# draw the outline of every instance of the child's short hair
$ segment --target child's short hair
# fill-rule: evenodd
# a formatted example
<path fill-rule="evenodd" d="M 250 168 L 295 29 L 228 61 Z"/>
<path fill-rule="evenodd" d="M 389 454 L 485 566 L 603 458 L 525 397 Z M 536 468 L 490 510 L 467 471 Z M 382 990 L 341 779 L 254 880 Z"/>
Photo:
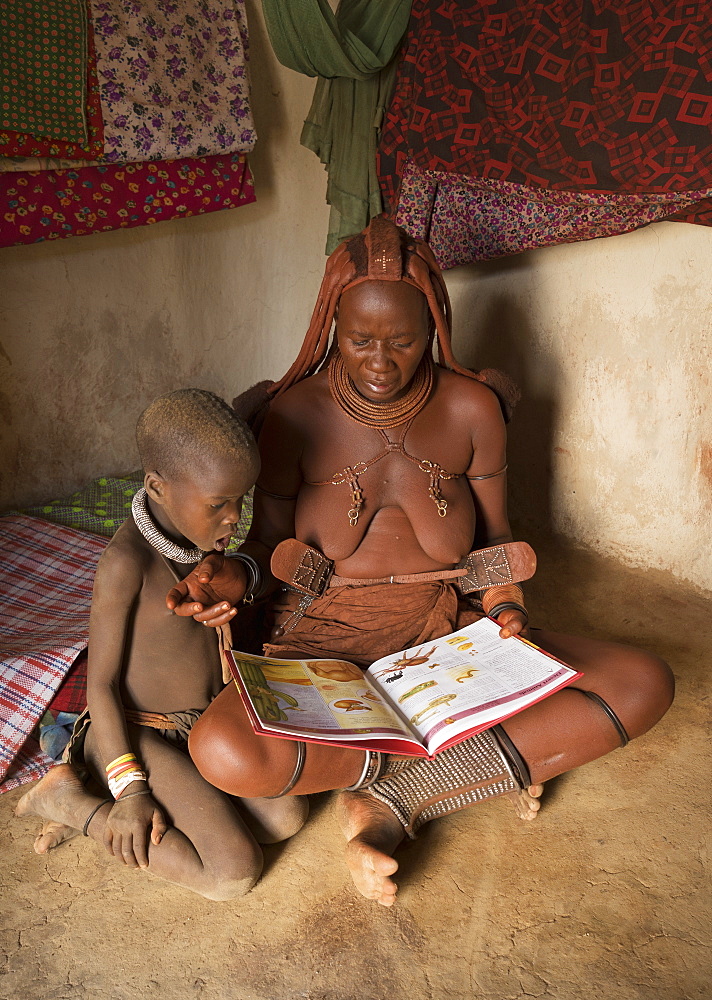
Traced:
<path fill-rule="evenodd" d="M 225 401 L 212 392 L 195 388 L 189 388 L 174 391 L 158 397 L 144 410 L 137 422 L 136 437 L 140 458 L 144 471 L 157 471 L 165 478 L 176 478 L 187 472 L 193 464 L 211 456 L 224 456 L 240 465 L 254 465 L 258 462 L 255 440 L 247 425 Z"/>

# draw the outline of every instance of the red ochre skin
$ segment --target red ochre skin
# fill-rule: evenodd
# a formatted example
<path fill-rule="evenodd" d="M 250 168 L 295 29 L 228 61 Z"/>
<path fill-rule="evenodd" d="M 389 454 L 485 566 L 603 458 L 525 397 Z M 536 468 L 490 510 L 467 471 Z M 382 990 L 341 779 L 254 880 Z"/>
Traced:
<path fill-rule="evenodd" d="M 257 491 L 253 525 L 246 547 L 268 570 L 268 553 L 284 538 L 295 537 L 320 549 L 335 562 L 335 573 L 348 577 L 378 577 L 450 568 L 472 548 L 512 540 L 506 512 L 506 476 L 475 481 L 463 477 L 440 482 L 448 506 L 447 517 L 434 517 L 434 505 L 427 492 L 428 476 L 397 453 L 385 457 L 359 477 L 365 500 L 357 525 L 350 526 L 347 515 L 350 494 L 347 486 L 309 486 L 380 452 L 384 445 L 378 432 L 353 422 L 331 398 L 325 371 L 297 384 L 272 404 L 260 437 L 261 485 L 271 493 L 297 498 L 290 503 Z M 408 283 L 366 281 L 349 288 L 341 297 L 336 332 L 346 366 L 358 392 L 371 401 L 393 402 L 404 394 L 428 343 L 428 316 L 424 295 Z M 504 467 L 506 432 L 497 398 L 484 384 L 436 367 L 434 393 L 408 430 L 405 444 L 409 454 L 434 461 L 450 472 L 479 476 Z M 655 656 L 625 646 L 537 632 L 537 642 L 586 673 L 577 685 L 593 689 L 614 708 L 632 738 L 659 720 L 673 698 L 671 671 Z M 563 691 L 510 720 L 505 726 L 530 766 L 533 781 L 542 781 L 613 749 L 620 742 L 614 728 L 597 707 L 575 691 Z M 191 752 L 209 778 L 222 786 L 247 783 L 249 794 L 274 794 L 289 779 L 295 751 L 283 741 L 254 738 L 236 699 L 228 690 L 210 707 L 191 737 Z M 304 773 L 295 789 L 308 792 L 343 787 L 359 776 L 363 753 L 309 745 Z M 213 733 L 227 703 L 231 731 L 215 765 L 208 764 Z M 229 581 L 221 559 L 209 557 L 222 573 L 220 595 L 235 606 L 244 593 L 244 580 Z M 525 624 L 515 611 L 502 614 L 500 623 L 517 633 Z M 222 619 L 215 607 L 206 607 L 194 616 L 211 624 Z M 193 613 L 187 586 L 172 599 L 186 598 L 178 613 Z M 202 585 L 218 593 L 218 578 Z M 402 427 L 386 433 L 397 441 Z"/>
<path fill-rule="evenodd" d="M 273 402 L 260 435 L 261 484 L 267 492 L 296 499 L 284 501 L 256 491 L 253 526 L 245 547 L 269 573 L 269 554 L 282 539 L 294 537 L 323 551 L 335 564 L 335 573 L 347 577 L 376 578 L 451 568 L 471 549 L 512 540 L 506 509 L 506 476 L 469 480 L 504 468 L 506 433 L 498 399 L 485 384 L 436 366 L 432 396 L 408 428 L 404 446 L 410 455 L 436 462 L 447 472 L 465 474 L 439 484 L 448 505 L 446 517 L 438 517 L 428 490 L 428 476 L 397 452 L 385 456 L 358 477 L 365 500 L 356 526 L 349 524 L 350 491 L 347 485 L 310 486 L 383 451 L 384 441 L 377 431 L 352 421 L 331 397 L 326 371 L 301 381 Z M 409 283 L 366 280 L 347 289 L 341 297 L 336 328 L 338 344 L 357 392 L 370 401 L 395 402 L 404 395 L 428 343 L 428 314 L 424 295 Z M 275 795 L 288 783 L 297 757 L 294 743 L 254 735 L 233 685 L 215 700 L 191 733 L 190 752 L 204 778 L 234 795 Z M 655 655 L 626 646 L 540 631 L 536 643 L 584 673 L 576 686 L 594 691 L 612 707 L 632 739 L 661 719 L 673 699 L 673 677 L 667 665 Z M 505 729 L 528 765 L 535 785 L 619 747 L 619 734 L 601 709 L 578 691 L 567 688 L 505 722 Z M 245 589 L 245 575 L 214 554 L 168 596 L 177 613 L 214 625 L 231 619 Z M 304 769 L 291 793 L 307 793 L 347 787 L 359 778 L 364 761 L 363 751 L 308 744 Z M 362 871 L 353 875 L 361 892 L 389 906 L 395 889 L 386 872 L 373 890 L 369 860 L 366 890 Z M 372 829 L 379 819 L 357 820 L 341 819 L 353 845 L 368 826 L 371 842 L 380 838 Z M 523 617 L 511 609 L 499 616 L 503 636 L 518 633 L 526 627 Z M 400 839 L 389 826 L 375 869 Z M 403 426 L 386 431 L 390 440 L 399 441 Z M 221 598 L 233 607 L 226 613 L 218 602 Z"/>

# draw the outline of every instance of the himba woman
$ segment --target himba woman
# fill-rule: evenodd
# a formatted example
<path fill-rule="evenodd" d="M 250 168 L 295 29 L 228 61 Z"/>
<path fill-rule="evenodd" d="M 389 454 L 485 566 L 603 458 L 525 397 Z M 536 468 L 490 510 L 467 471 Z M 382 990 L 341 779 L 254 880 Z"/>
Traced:
<path fill-rule="evenodd" d="M 450 304 L 440 271 L 428 247 L 379 216 L 362 233 L 342 243 L 330 257 L 312 321 L 298 358 L 283 379 L 268 388 L 269 405 L 259 439 L 263 467 L 255 493 L 253 527 L 236 560 L 213 553 L 168 595 L 168 606 L 215 627 L 233 618 L 238 602 L 271 596 L 275 622 L 265 653 L 282 657 L 343 658 L 364 668 L 379 657 L 437 638 L 489 614 L 498 619 L 503 637 L 524 632 L 528 621 L 521 590 L 514 584 L 489 586 L 479 578 L 471 551 L 512 542 L 506 510 L 505 414 L 512 400 L 507 380 L 495 372 L 474 373 L 456 364 L 450 344 Z M 494 795 L 509 795 L 523 819 L 535 818 L 544 781 L 605 754 L 645 732 L 663 716 L 673 697 L 672 672 L 658 657 L 630 647 L 535 630 L 536 643 L 585 674 L 577 682 L 489 730 L 426 761 L 254 735 L 233 684 L 218 696 L 190 734 L 190 753 L 204 777 L 230 794 L 247 797 L 310 793 L 340 788 L 339 816 L 347 841 L 347 861 L 358 891 L 388 907 L 395 901 L 396 846 L 426 821 Z M 255 410 L 256 391 L 252 390 L 235 403 Z"/>

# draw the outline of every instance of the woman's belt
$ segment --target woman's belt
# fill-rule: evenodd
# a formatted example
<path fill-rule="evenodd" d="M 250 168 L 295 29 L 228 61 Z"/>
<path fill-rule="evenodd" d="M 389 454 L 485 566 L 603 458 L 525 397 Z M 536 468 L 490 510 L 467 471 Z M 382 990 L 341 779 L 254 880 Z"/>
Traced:
<path fill-rule="evenodd" d="M 536 569 L 536 556 L 530 545 L 524 542 L 511 542 L 472 551 L 454 569 L 367 579 L 341 577 L 333 573 L 334 563 L 318 550 L 295 539 L 285 539 L 275 549 L 271 558 L 271 570 L 274 576 L 299 591 L 313 597 L 319 597 L 328 587 L 347 586 L 365 586 L 379 584 L 402 584 L 451 579 L 462 594 L 520 582 L 532 577 Z"/>

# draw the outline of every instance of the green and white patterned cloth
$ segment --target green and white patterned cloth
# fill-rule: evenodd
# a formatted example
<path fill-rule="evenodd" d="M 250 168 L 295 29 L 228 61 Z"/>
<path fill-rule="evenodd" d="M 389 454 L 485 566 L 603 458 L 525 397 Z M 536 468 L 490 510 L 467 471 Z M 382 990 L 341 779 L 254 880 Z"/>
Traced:
<path fill-rule="evenodd" d="M 110 538 L 126 518 L 130 516 L 132 499 L 143 483 L 143 474 L 140 470 L 121 477 L 101 477 L 92 481 L 83 488 L 69 497 L 22 509 L 20 513 Z M 228 548 L 228 553 L 235 550 L 244 541 L 252 520 L 252 492 L 244 498 L 242 517 L 237 531 Z"/>

